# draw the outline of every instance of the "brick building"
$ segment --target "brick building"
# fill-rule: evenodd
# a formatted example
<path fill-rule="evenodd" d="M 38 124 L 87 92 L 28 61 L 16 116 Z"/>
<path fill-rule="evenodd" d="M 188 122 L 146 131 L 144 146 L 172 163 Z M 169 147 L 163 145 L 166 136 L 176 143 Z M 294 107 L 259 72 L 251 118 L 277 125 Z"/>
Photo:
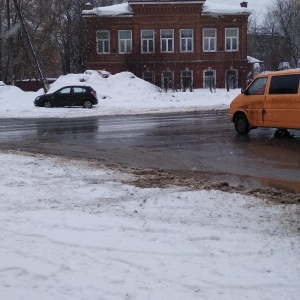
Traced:
<path fill-rule="evenodd" d="M 129 0 L 129 2 L 108 7 L 94 7 L 88 2 L 82 14 L 86 22 L 87 34 L 89 42 L 89 51 L 88 68 L 96 70 L 104 69 L 114 74 L 123 71 L 130 71 L 137 76 L 165 89 L 220 88 L 233 88 L 245 86 L 250 66 L 247 59 L 247 26 L 248 18 L 251 12 L 247 7 L 247 1 L 234 6 L 214 3 L 215 0 Z"/>

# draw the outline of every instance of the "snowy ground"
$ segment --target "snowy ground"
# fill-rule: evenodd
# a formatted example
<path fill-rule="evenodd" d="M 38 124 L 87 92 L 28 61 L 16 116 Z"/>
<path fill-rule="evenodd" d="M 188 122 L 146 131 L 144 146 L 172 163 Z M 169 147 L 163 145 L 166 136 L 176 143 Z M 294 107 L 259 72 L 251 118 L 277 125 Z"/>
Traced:
<path fill-rule="evenodd" d="M 176 188 L 162 189 L 142 189 L 125 183 L 133 176 L 87 163 L 51 158 L 2 153 L 0 157 L 1 162 L 0 179 L 1 212 L 0 253 L 0 299 L 10 300 L 55 299 L 154 299 L 229 299 L 299 299 L 300 258 L 299 225 L 299 205 L 275 205 L 255 198 L 215 191 L 190 191 Z"/>
<path fill-rule="evenodd" d="M 299 299 L 300 289 L 300 226 L 299 222 L 300 206 L 296 204 L 275 204 L 263 199 L 218 191 L 190 190 L 186 187 L 156 188 L 139 188 L 129 183 L 135 180 L 134 175 L 107 168 L 94 162 L 86 162 L 26 154 L 1 152 L 0 157 L 0 274 L 0 298 L 7 300 L 59 300 L 124 299 L 178 300 L 206 299 L 259 299 L 286 300 Z M 25 93 L 14 87 L 0 86 L 0 118 L 43 117 L 68 117 L 128 113 L 136 113 L 227 108 L 236 91 L 217 90 L 215 94 L 205 90 L 198 90 L 192 93 L 161 93 L 153 87 L 128 73 L 122 73 L 106 79 L 100 78 L 94 74 L 70 75 L 60 78 L 51 88 L 56 89 L 64 85 L 82 82 L 82 78 L 99 92 L 107 97 L 91 110 L 80 108 L 58 108 L 49 109 L 33 107 L 33 100 L 39 93 Z"/>

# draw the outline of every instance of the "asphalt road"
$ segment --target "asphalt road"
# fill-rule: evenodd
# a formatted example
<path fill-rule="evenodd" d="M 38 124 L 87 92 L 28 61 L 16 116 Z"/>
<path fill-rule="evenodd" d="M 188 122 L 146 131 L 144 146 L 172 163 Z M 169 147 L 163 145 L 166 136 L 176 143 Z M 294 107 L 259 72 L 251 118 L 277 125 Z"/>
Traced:
<path fill-rule="evenodd" d="M 47 154 L 60 155 L 75 158 L 83 158 L 96 159 L 106 164 L 117 164 L 130 168 L 143 168 L 160 169 L 185 173 L 187 177 L 197 175 L 216 180 L 225 180 L 231 184 L 244 184 L 252 188 L 259 187 L 272 187 L 281 188 L 296 193 L 300 193 L 300 131 L 291 131 L 293 138 L 274 138 L 275 129 L 258 129 L 251 131 L 247 136 L 239 135 L 235 132 L 233 124 L 228 121 L 228 111 L 208 111 L 191 113 L 95 117 L 75 119 L 0 119 L 0 149 L 7 150 L 17 150 Z"/>

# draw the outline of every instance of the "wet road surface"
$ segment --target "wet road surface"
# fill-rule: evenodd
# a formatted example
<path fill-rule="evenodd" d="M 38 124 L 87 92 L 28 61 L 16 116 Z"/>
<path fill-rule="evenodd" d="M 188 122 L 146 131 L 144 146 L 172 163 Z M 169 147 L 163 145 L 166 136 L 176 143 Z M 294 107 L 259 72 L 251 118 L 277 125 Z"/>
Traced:
<path fill-rule="evenodd" d="M 252 131 L 247 135 L 239 135 L 235 132 L 233 124 L 228 121 L 228 111 L 209 111 L 191 113 L 95 117 L 75 119 L 0 119 L 0 149 L 7 150 L 16 150 L 78 158 L 96 159 L 106 164 L 117 164 L 130 168 L 143 168 L 160 169 L 185 173 L 187 177 L 197 175 L 216 180 L 224 180 L 233 184 L 242 184 L 252 188 L 259 187 L 269 187 L 282 188 L 294 193 L 300 193 L 300 131 L 290 131 L 294 138 L 274 138 L 275 129 L 257 129 Z"/>

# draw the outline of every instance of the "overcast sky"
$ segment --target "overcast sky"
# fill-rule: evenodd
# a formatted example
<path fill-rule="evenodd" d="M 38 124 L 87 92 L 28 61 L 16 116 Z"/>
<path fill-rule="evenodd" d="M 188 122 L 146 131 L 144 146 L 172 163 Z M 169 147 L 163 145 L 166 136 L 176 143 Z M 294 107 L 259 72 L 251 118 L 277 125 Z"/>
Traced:
<path fill-rule="evenodd" d="M 268 6 L 271 6 L 274 0 L 245 0 L 247 3 L 248 1 L 248 8 L 254 10 L 256 14 L 265 14 Z M 244 0 L 226 0 L 229 4 L 238 4 L 244 1 Z M 215 2 L 219 2 L 223 4 L 225 0 L 213 0 Z"/>

